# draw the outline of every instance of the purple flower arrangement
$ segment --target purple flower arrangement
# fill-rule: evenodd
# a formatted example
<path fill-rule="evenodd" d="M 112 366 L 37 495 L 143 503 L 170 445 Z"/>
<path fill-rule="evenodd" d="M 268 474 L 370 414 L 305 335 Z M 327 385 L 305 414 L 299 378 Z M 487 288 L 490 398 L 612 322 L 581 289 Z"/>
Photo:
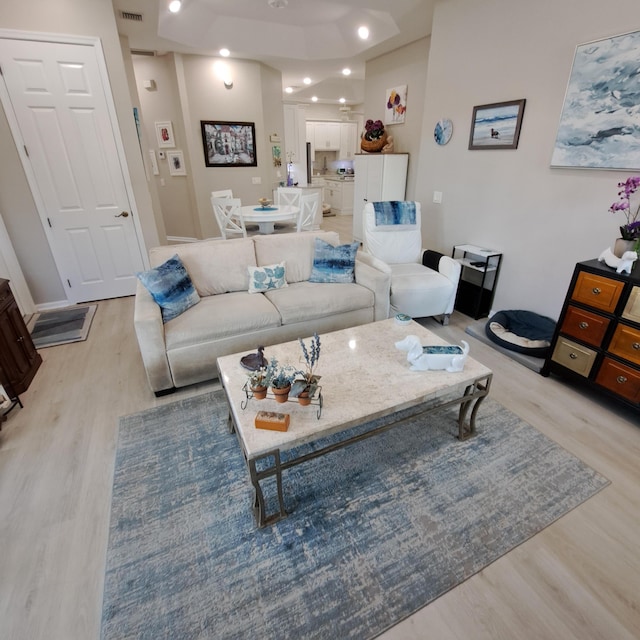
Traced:
<path fill-rule="evenodd" d="M 384 126 L 382 121 L 378 120 L 374 121 L 370 119 L 366 121 L 365 126 L 364 138 L 369 141 L 380 139 L 384 133 Z"/>
<path fill-rule="evenodd" d="M 638 217 L 640 213 L 640 206 L 639 204 L 634 213 L 631 208 L 631 195 L 635 193 L 640 186 L 640 176 L 629 177 L 625 182 L 619 182 L 617 186 L 621 189 L 618 193 L 620 199 L 611 205 L 609 211 L 614 213 L 622 211 L 625 215 L 627 223 L 619 228 L 621 235 L 624 240 L 636 240 L 640 239 L 640 221 Z"/>

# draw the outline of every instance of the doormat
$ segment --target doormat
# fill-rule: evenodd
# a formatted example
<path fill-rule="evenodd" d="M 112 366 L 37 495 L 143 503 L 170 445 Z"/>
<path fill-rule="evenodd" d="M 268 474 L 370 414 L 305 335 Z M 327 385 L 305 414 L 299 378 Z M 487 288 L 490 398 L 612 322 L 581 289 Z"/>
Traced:
<path fill-rule="evenodd" d="M 87 339 L 92 320 L 98 305 L 77 306 L 34 314 L 27 325 L 36 349 L 83 341 Z"/>
<path fill-rule="evenodd" d="M 463 442 L 455 439 L 457 408 L 443 409 L 437 413 L 412 415 L 416 407 L 401 413 L 406 422 L 392 430 L 287 470 L 283 476 L 285 507 L 290 516 L 275 524 L 258 530 L 252 514 L 253 494 L 246 463 L 236 436 L 228 431 L 229 410 L 222 390 L 121 417 L 116 454 L 104 593 L 101 640 L 147 639 L 276 640 L 365 640 L 373 638 L 465 580 L 544 529 L 605 487 L 609 481 L 492 399 L 485 399 L 477 415 L 477 435 Z M 354 429 L 367 430 L 383 422 L 384 418 Z M 297 454 L 313 449 L 319 442 L 295 450 Z"/>

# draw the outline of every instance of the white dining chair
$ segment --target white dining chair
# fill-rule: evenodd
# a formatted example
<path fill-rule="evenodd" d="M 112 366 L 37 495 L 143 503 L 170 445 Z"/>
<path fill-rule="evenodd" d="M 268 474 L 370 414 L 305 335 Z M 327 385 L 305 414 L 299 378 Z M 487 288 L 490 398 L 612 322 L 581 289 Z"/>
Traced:
<path fill-rule="evenodd" d="M 297 221 L 297 232 L 306 231 L 310 231 L 316 228 L 316 219 L 320 200 L 319 193 L 311 193 L 306 195 L 302 195 L 300 201 L 300 210 Z"/>
<path fill-rule="evenodd" d="M 211 194 L 211 198 L 233 198 L 233 193 L 231 189 L 224 189 L 222 190 L 212 191 Z"/>
<path fill-rule="evenodd" d="M 247 232 L 241 210 L 241 200 L 237 198 L 222 197 L 218 198 L 212 197 L 211 201 L 214 212 L 220 231 L 222 237 L 227 240 L 229 236 L 238 236 L 247 237 Z"/>
<path fill-rule="evenodd" d="M 276 206 L 294 206 L 300 208 L 300 202 L 303 190 L 297 187 L 279 187 L 276 192 Z M 274 225 L 276 230 L 281 230 L 288 231 L 297 228 L 297 223 L 294 219 L 293 223 L 281 222 Z"/>

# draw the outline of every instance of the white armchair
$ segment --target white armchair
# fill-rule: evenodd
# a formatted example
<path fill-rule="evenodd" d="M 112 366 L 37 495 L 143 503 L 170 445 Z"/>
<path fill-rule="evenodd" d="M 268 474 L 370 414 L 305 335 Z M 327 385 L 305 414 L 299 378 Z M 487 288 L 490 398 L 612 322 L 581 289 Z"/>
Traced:
<path fill-rule="evenodd" d="M 364 209 L 364 251 L 387 264 L 391 271 L 390 314 L 402 313 L 412 317 L 440 316 L 442 323 L 446 325 L 453 310 L 462 266 L 457 261 L 438 252 L 422 249 L 420 202 L 368 202 Z"/>

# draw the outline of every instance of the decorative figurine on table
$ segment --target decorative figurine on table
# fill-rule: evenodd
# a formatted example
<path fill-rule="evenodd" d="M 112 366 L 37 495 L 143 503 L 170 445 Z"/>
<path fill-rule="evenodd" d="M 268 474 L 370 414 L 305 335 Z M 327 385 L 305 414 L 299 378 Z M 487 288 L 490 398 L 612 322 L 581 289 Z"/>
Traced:
<path fill-rule="evenodd" d="M 463 346 L 451 345 L 422 346 L 418 337 L 414 335 L 409 335 L 401 341 L 395 343 L 396 348 L 407 353 L 407 361 L 411 363 L 410 370 L 415 371 L 438 370 L 445 370 L 449 372 L 457 372 L 462 371 L 469 352 L 469 346 L 467 342 L 461 341 Z"/>
<path fill-rule="evenodd" d="M 604 261 L 606 265 L 612 268 L 616 268 L 616 272 L 619 273 L 626 272 L 630 275 L 633 264 L 638 257 L 637 251 L 627 251 L 620 257 L 615 256 L 611 249 L 607 248 L 599 256 L 598 261 L 602 262 Z"/>

